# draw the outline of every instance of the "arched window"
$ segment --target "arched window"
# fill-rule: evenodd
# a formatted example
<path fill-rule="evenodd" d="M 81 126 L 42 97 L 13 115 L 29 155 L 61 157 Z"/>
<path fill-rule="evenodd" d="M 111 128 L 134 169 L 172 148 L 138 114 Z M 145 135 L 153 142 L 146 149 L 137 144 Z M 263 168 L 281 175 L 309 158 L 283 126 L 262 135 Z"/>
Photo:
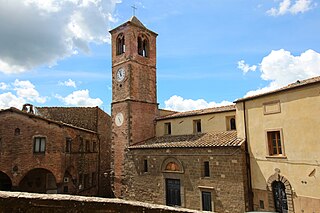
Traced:
<path fill-rule="evenodd" d="M 16 128 L 14 134 L 16 136 L 20 135 L 20 129 L 18 128 Z"/>
<path fill-rule="evenodd" d="M 124 53 L 125 51 L 125 38 L 123 34 L 122 33 L 118 35 L 116 42 L 116 55 L 120 55 Z"/>
<path fill-rule="evenodd" d="M 230 129 L 232 130 L 236 130 L 236 122 L 235 118 L 231 118 L 230 121 Z"/>
<path fill-rule="evenodd" d="M 149 43 L 147 39 L 144 35 L 142 35 L 138 37 L 138 54 L 144 57 L 148 57 L 149 55 Z"/>

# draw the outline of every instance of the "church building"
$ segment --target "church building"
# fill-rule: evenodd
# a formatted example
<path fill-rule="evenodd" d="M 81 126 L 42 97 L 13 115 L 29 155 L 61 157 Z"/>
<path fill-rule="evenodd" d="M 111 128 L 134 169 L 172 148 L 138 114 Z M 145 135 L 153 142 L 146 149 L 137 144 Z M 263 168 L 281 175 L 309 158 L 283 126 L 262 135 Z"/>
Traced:
<path fill-rule="evenodd" d="M 134 15 L 129 21 L 110 31 L 112 38 L 112 131 L 113 166 L 114 171 L 113 188 L 116 197 L 127 199 L 174 206 L 179 206 L 192 209 L 220 212 L 245 212 L 249 207 L 247 162 L 244 139 L 237 137 L 235 116 L 236 112 L 234 105 L 182 113 L 163 110 L 158 109 L 156 85 L 156 40 L 157 34 L 145 27 Z"/>

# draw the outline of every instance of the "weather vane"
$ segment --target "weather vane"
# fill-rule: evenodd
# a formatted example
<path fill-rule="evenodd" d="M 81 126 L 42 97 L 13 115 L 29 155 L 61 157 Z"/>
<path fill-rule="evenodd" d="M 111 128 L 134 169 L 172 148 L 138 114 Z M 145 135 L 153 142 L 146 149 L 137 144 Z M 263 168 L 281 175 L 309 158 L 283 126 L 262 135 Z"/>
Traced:
<path fill-rule="evenodd" d="M 133 16 L 135 16 L 135 10 L 137 10 L 137 8 L 134 4 L 133 6 L 131 6 L 133 10 Z"/>

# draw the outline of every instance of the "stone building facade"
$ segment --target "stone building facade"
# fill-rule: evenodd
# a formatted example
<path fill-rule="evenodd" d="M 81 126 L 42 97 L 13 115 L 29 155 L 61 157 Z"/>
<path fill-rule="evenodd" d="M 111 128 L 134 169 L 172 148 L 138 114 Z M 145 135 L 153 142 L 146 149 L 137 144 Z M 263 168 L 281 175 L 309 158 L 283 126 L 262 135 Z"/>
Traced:
<path fill-rule="evenodd" d="M 40 113 L 41 110 L 36 110 L 32 105 L 22 111 L 14 108 L 3 110 L 0 111 L 0 184 L 1 190 L 13 190 L 46 193 L 63 193 L 85 195 L 98 195 L 101 182 L 101 175 L 100 161 L 101 155 L 100 150 L 106 145 L 102 143 L 101 137 L 107 140 L 107 135 L 102 136 L 96 131 L 77 126 L 72 124 L 63 122 L 62 119 L 50 119 Z M 97 108 L 93 108 L 101 119 L 95 125 L 101 128 L 108 128 L 103 126 L 107 126 L 108 116 Z M 69 117 L 66 113 L 64 116 Z"/>

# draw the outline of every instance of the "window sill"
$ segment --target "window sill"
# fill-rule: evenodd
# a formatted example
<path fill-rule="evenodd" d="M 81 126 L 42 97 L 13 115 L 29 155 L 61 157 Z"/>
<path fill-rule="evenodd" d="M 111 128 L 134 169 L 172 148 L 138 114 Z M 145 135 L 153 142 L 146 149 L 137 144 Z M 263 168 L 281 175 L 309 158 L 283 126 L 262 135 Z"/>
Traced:
<path fill-rule="evenodd" d="M 267 159 L 287 159 L 287 156 L 279 155 L 274 155 L 270 156 L 266 156 Z"/>

